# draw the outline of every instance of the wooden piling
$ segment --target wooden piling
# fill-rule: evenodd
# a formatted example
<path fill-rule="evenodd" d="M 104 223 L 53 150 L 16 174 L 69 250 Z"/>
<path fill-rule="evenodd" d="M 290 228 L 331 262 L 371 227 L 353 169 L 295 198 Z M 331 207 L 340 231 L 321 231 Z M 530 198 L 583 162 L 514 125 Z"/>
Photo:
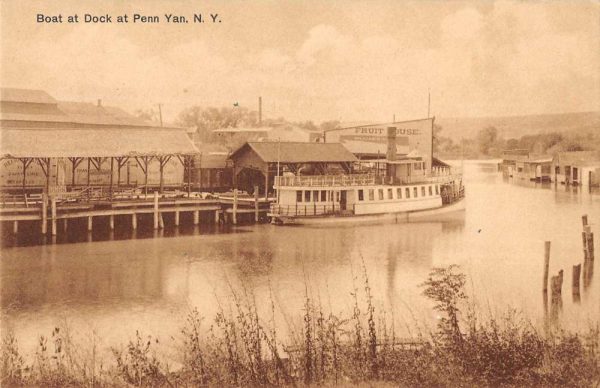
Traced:
<path fill-rule="evenodd" d="M 258 186 L 254 186 L 254 214 L 255 222 L 258 222 L 259 220 L 259 195 L 258 191 L 259 187 Z"/>
<path fill-rule="evenodd" d="M 581 264 L 578 264 L 573 266 L 572 281 L 572 290 L 574 295 L 580 293 L 580 284 Z"/>
<path fill-rule="evenodd" d="M 233 193 L 234 197 L 233 198 L 232 220 L 232 222 L 235 226 L 237 223 L 237 218 L 238 198 L 238 190 L 234 188 Z"/>
<path fill-rule="evenodd" d="M 175 211 L 174 224 L 175 226 L 179 226 L 179 221 L 180 215 L 178 210 Z"/>
<path fill-rule="evenodd" d="M 109 224 L 110 230 L 114 230 L 115 226 L 114 221 L 114 215 L 110 215 L 109 218 Z"/>
<path fill-rule="evenodd" d="M 545 245 L 544 263 L 543 292 L 547 294 L 548 288 L 549 265 L 550 257 L 550 252 L 551 242 L 546 240 Z"/>
<path fill-rule="evenodd" d="M 194 211 L 193 214 L 194 217 L 193 222 L 194 225 L 198 225 L 199 223 L 200 215 L 200 211 Z"/>
<path fill-rule="evenodd" d="M 56 236 L 57 234 L 57 214 L 56 203 L 56 199 L 55 197 L 51 197 L 51 232 L 52 236 Z"/>
<path fill-rule="evenodd" d="M 159 228 L 159 224 L 158 199 L 159 198 L 158 193 L 156 190 L 154 193 L 154 204 L 153 221 L 154 221 L 153 225 L 154 229 L 158 229 Z"/>
<path fill-rule="evenodd" d="M 46 193 L 42 193 L 42 210 L 41 233 L 45 235 L 47 232 L 47 204 L 48 198 Z"/>
<path fill-rule="evenodd" d="M 137 229 L 137 214 L 133 212 L 131 220 L 132 224 L 132 229 L 135 230 Z"/>

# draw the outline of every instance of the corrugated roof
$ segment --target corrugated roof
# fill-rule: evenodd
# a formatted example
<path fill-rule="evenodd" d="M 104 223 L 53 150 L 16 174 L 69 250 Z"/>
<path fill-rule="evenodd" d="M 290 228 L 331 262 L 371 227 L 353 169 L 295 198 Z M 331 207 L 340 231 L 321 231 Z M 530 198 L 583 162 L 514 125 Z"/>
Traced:
<path fill-rule="evenodd" d="M 47 104 L 56 104 L 57 101 L 47 93 L 41 90 L 26 89 L 12 88 L 0 88 L 0 101 L 5 102 L 22 102 L 26 103 Z"/>
<path fill-rule="evenodd" d="M 132 156 L 151 155 L 156 156 L 174 154 L 193 154 L 199 152 L 183 130 L 162 129 L 104 129 L 1 129 L 0 134 L 0 157 L 91 157 Z"/>
<path fill-rule="evenodd" d="M 352 162 L 357 161 L 356 157 L 340 143 L 320 143 L 298 142 L 248 142 L 231 154 L 232 160 L 239 152 L 248 147 L 255 151 L 262 160 L 266 162 L 299 163 L 320 162 Z"/>

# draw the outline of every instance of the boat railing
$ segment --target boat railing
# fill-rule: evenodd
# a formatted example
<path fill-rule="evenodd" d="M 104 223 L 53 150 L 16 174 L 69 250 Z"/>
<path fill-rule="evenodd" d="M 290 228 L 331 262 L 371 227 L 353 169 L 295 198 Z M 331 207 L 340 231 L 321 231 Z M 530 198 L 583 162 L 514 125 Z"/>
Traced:
<path fill-rule="evenodd" d="M 344 213 L 339 204 L 327 204 L 319 205 L 315 203 L 311 204 L 303 204 L 281 205 L 274 203 L 270 205 L 270 213 L 279 216 L 313 216 L 336 215 Z"/>
<path fill-rule="evenodd" d="M 281 176 L 275 177 L 275 187 L 306 187 L 304 186 L 313 187 L 352 186 L 383 184 L 383 177 L 370 174 L 352 174 L 350 175 L 323 175 L 301 176 Z"/>
<path fill-rule="evenodd" d="M 460 174 L 453 174 L 445 173 L 435 173 L 402 177 L 388 177 L 369 174 L 337 175 L 292 176 L 276 176 L 274 184 L 275 188 L 282 187 L 325 187 L 348 186 L 385 185 L 402 185 L 424 183 L 443 183 L 452 181 L 460 178 Z"/>

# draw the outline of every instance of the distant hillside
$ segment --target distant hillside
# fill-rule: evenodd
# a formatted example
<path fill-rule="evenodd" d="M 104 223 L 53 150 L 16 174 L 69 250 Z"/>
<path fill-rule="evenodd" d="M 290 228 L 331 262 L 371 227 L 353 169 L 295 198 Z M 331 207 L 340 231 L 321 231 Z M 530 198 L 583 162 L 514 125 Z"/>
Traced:
<path fill-rule="evenodd" d="M 449 137 L 455 140 L 462 138 L 474 138 L 479 130 L 491 126 L 497 128 L 499 135 L 505 139 L 515 138 L 519 138 L 525 135 L 529 135 L 554 132 L 568 132 L 572 131 L 585 132 L 595 130 L 600 131 L 600 112 L 584 112 L 580 113 L 549 114 L 520 116 L 498 117 L 470 118 L 452 118 L 436 117 L 435 123 L 439 125 L 443 128 L 441 135 L 445 137 Z"/>

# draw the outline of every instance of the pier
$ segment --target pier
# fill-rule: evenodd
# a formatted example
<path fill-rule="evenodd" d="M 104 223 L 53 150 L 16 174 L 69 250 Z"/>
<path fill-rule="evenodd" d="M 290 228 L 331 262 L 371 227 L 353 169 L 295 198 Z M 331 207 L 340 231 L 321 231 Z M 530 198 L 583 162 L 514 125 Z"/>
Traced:
<path fill-rule="evenodd" d="M 79 219 L 87 220 L 87 231 L 92 233 L 95 219 L 102 218 L 107 219 L 110 230 L 115 229 L 115 223 L 125 223 L 133 230 L 137 229 L 139 218 L 144 215 L 152 215 L 154 229 L 162 229 L 165 225 L 165 215 L 169 214 L 174 226 L 179 226 L 182 221 L 182 215 L 187 214 L 186 219 L 191 219 L 194 225 L 198 225 L 201 219 L 216 223 L 226 223 L 237 224 L 241 222 L 258 222 L 265 220 L 272 199 L 259 198 L 257 194 L 253 196 L 241 196 L 236 189 L 232 195 L 212 195 L 208 198 L 204 198 L 198 193 L 189 193 L 161 194 L 157 191 L 147 194 L 111 194 L 110 196 L 90 195 L 91 191 L 87 190 L 78 193 L 7 195 L 0 197 L 0 219 L 4 227 L 11 224 L 13 233 L 18 233 L 20 222 L 34 222 L 39 224 L 40 233 L 44 235 L 49 234 L 56 236 L 61 228 L 63 233 L 69 232 L 69 221 Z"/>

